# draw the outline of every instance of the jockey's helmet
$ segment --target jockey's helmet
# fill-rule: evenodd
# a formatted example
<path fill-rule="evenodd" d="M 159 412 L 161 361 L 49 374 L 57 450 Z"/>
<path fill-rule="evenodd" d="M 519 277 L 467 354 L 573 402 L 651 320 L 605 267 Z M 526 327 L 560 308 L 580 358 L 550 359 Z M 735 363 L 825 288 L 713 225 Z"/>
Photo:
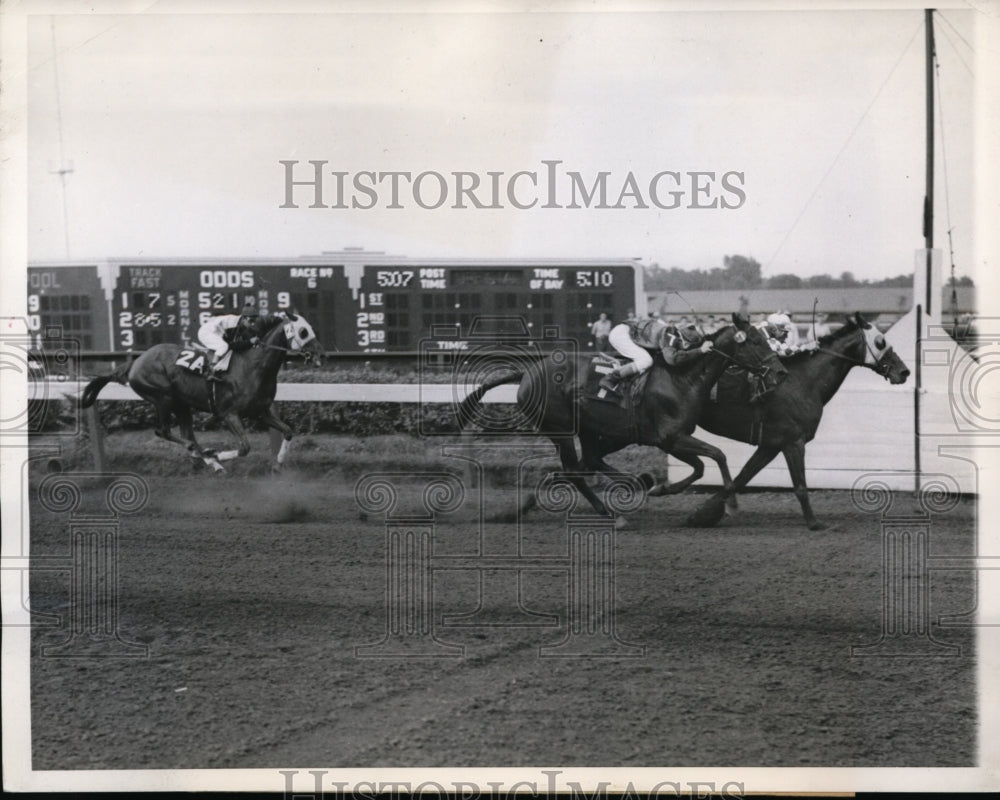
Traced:
<path fill-rule="evenodd" d="M 242 327 L 251 327 L 257 323 L 259 315 L 259 312 L 256 306 L 247 305 L 242 308 L 239 323 Z"/>
<path fill-rule="evenodd" d="M 695 323 L 689 323 L 678 328 L 683 342 L 683 347 L 688 348 L 694 346 L 699 345 L 703 339 L 703 335 Z"/>
<path fill-rule="evenodd" d="M 792 322 L 790 317 L 784 313 L 778 312 L 768 316 L 766 322 L 767 333 L 773 338 L 784 340 L 792 330 Z"/>

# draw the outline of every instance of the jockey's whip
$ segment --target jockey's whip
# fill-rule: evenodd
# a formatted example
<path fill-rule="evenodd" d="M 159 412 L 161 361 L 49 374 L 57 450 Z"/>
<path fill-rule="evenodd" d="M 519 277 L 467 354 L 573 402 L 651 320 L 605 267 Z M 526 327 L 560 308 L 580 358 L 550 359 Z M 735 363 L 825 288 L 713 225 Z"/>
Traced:
<path fill-rule="evenodd" d="M 694 308 L 690 303 L 679 291 L 673 290 L 668 290 L 666 294 L 673 294 L 678 296 L 688 307 L 692 314 L 698 314 Z"/>
<path fill-rule="evenodd" d="M 818 297 L 814 297 L 814 300 L 812 312 L 812 328 L 813 340 L 816 341 L 817 339 L 815 328 L 816 328 L 815 321 L 816 323 L 816 310 L 818 302 Z"/>

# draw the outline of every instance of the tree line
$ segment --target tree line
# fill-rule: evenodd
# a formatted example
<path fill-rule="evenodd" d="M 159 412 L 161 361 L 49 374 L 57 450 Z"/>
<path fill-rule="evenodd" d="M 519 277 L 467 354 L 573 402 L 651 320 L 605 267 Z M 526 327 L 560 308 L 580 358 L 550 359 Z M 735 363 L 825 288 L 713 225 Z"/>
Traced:
<path fill-rule="evenodd" d="M 846 288 L 869 287 L 911 287 L 913 282 L 912 272 L 877 280 L 859 280 L 848 270 L 836 277 L 826 273 L 804 277 L 789 272 L 763 278 L 761 264 L 754 259 L 740 255 L 726 255 L 720 268 L 686 270 L 676 267 L 664 268 L 655 263 L 644 268 L 644 287 L 647 292 L 657 291 L 756 289 Z M 966 275 L 956 279 L 956 286 L 974 286 L 973 280 Z"/>

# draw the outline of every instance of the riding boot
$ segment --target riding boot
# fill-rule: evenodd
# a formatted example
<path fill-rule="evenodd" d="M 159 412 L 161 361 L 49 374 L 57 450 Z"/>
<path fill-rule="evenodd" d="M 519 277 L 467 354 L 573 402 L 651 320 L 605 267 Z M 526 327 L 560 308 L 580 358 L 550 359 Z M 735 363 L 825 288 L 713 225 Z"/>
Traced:
<path fill-rule="evenodd" d="M 618 376 L 618 371 L 617 368 L 602 376 L 599 382 L 599 387 L 611 393 L 619 393 Z"/>
<path fill-rule="evenodd" d="M 619 380 L 634 374 L 641 372 L 634 362 L 629 363 L 615 368 L 603 376 L 599 383 L 600 388 L 604 389 L 609 392 L 619 394 L 621 393 Z"/>
<path fill-rule="evenodd" d="M 205 367 L 204 378 L 208 381 L 216 382 L 221 380 L 221 373 L 215 369 L 219 359 L 214 355 L 212 355 Z"/>

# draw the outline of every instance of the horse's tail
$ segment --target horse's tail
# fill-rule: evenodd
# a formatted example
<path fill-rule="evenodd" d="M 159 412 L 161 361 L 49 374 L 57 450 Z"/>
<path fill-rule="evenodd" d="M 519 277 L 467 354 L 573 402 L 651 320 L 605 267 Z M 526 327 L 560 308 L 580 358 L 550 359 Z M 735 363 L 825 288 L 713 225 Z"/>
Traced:
<path fill-rule="evenodd" d="M 97 377 L 87 384 L 80 398 L 80 406 L 83 408 L 89 408 L 96 400 L 98 395 L 105 385 L 112 381 L 123 384 L 127 383 L 128 374 L 131 364 L 126 362 L 126 364 L 107 375 Z"/>
<path fill-rule="evenodd" d="M 524 375 L 524 370 L 519 371 L 512 371 L 490 379 L 473 390 L 460 404 L 458 410 L 458 423 L 460 428 L 464 428 L 466 424 L 474 418 L 483 396 L 489 391 L 498 386 L 520 382 Z"/>

